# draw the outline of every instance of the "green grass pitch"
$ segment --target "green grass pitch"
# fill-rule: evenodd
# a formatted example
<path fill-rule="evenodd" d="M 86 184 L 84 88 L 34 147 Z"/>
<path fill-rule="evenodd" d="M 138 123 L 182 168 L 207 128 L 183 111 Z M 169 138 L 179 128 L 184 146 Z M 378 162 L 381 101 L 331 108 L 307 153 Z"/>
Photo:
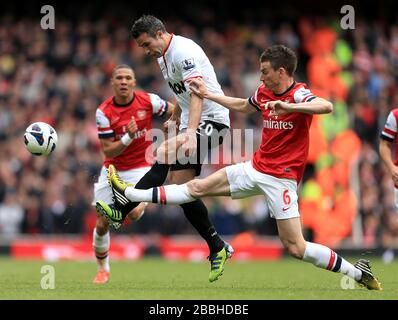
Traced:
<path fill-rule="evenodd" d="M 213 283 L 208 282 L 209 263 L 205 261 L 197 262 L 180 262 L 146 258 L 138 261 L 111 263 L 111 281 L 105 285 L 93 285 L 92 280 L 96 271 L 96 262 L 71 262 L 18 261 L 6 258 L 0 258 L 0 299 L 123 299 L 149 300 L 166 299 L 176 300 L 185 299 L 191 300 L 218 299 L 224 300 L 267 299 L 340 299 L 344 300 L 359 299 L 398 299 L 398 260 L 386 265 L 377 259 L 371 259 L 371 264 L 375 273 L 382 283 L 384 290 L 380 292 L 371 291 L 357 286 L 353 289 L 343 290 L 341 286 L 342 275 L 315 268 L 310 264 L 287 258 L 277 261 L 246 262 L 228 261 L 224 275 L 217 281 Z M 55 271 L 55 288 L 44 290 L 40 285 L 42 277 L 41 267 L 45 265 L 52 265 Z M 347 259 L 352 262 L 356 259 Z"/>

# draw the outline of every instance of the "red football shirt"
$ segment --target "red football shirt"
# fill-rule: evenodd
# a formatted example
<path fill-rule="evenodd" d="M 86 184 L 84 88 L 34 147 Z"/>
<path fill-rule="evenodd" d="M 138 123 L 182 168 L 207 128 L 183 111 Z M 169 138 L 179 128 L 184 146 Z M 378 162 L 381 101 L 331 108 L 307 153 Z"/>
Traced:
<path fill-rule="evenodd" d="M 398 148 L 397 144 L 398 124 L 398 108 L 396 108 L 391 110 L 389 114 L 384 127 L 381 133 L 381 138 L 388 141 L 392 143 L 394 143 L 395 155 L 395 159 L 393 159 L 395 165 L 398 165 Z M 394 187 L 398 189 L 398 185 L 394 185 L 396 186 Z"/>
<path fill-rule="evenodd" d="M 385 125 L 381 134 L 381 138 L 382 138 L 390 142 L 394 142 L 395 144 L 395 155 L 394 164 L 397 165 L 398 163 L 398 156 L 397 139 L 396 139 L 398 132 L 398 108 L 396 108 L 391 110 L 386 121 Z"/>
<path fill-rule="evenodd" d="M 125 105 L 120 105 L 115 102 L 114 97 L 110 97 L 103 102 L 97 109 L 96 114 L 96 120 L 99 139 L 113 137 L 118 141 L 127 131 L 127 126 L 130 121 L 132 116 L 134 116 L 138 127 L 137 131 L 132 142 L 121 154 L 116 157 L 112 158 L 105 157 L 104 166 L 107 167 L 112 164 L 119 170 L 128 170 L 147 166 L 151 165 L 150 160 L 145 158 L 147 148 L 151 146 L 152 141 L 145 138 L 147 132 L 152 129 L 152 117 L 154 114 L 160 116 L 167 110 L 168 103 L 155 94 L 139 91 L 135 91 L 133 100 Z"/>
<path fill-rule="evenodd" d="M 250 104 L 254 106 L 257 110 L 262 112 L 263 120 L 262 142 L 259 148 L 254 154 L 252 161 L 253 166 L 257 171 L 280 178 L 294 179 L 299 183 L 303 175 L 308 154 L 309 148 L 309 131 L 312 119 L 312 115 L 304 113 L 295 112 L 281 116 L 269 116 L 269 110 L 265 110 L 264 106 L 266 102 L 278 100 L 290 103 L 298 103 L 310 101 L 316 97 L 311 92 L 304 83 L 299 83 L 293 82 L 291 86 L 282 94 L 276 94 L 271 91 L 261 84 L 253 95 L 249 99 Z"/>

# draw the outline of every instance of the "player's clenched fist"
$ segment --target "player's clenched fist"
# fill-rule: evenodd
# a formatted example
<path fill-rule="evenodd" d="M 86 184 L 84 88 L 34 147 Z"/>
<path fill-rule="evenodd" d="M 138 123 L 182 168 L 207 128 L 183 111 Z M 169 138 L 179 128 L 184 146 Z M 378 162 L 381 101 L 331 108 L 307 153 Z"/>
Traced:
<path fill-rule="evenodd" d="M 266 110 L 270 110 L 269 116 L 275 116 L 284 115 L 292 112 L 292 108 L 291 104 L 279 100 L 275 101 L 268 102 L 265 104 L 265 108 Z"/>
<path fill-rule="evenodd" d="M 131 138 L 133 138 L 135 133 L 138 131 L 138 127 L 134 116 L 132 116 L 130 121 L 127 126 L 127 130 Z"/>

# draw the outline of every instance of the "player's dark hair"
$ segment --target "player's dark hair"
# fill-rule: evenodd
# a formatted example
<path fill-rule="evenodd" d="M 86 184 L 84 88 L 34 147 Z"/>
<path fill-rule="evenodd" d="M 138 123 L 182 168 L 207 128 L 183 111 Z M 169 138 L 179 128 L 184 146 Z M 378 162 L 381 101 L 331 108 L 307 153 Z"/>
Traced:
<path fill-rule="evenodd" d="M 117 65 L 112 71 L 112 78 L 113 76 L 117 70 L 122 69 L 130 69 L 133 73 L 134 75 L 134 70 L 129 65 L 125 64 L 119 64 L 121 65 Z"/>
<path fill-rule="evenodd" d="M 260 62 L 269 61 L 273 69 L 276 70 L 280 68 L 284 68 L 290 76 L 293 76 L 297 66 L 297 56 L 293 50 L 283 45 L 273 45 L 265 50 L 260 57 Z"/>
<path fill-rule="evenodd" d="M 156 36 L 156 32 L 159 31 L 166 32 L 165 26 L 164 26 L 163 22 L 154 16 L 150 15 L 144 15 L 134 22 L 134 23 L 131 30 L 133 38 L 137 39 L 141 34 L 146 33 L 151 37 L 155 37 Z"/>

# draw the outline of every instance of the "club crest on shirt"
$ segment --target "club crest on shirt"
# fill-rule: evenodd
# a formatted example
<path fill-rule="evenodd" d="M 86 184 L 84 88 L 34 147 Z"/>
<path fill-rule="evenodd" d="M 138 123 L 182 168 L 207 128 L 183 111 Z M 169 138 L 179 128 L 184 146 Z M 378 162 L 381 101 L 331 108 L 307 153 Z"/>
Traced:
<path fill-rule="evenodd" d="M 137 110 L 137 115 L 138 119 L 142 120 L 143 119 L 146 117 L 146 110 Z"/>
<path fill-rule="evenodd" d="M 265 104 L 271 100 L 269 99 L 261 98 L 260 101 L 261 104 Z"/>
<path fill-rule="evenodd" d="M 182 68 L 187 71 L 188 70 L 189 70 L 195 67 L 194 59 L 192 58 L 188 59 L 187 59 L 183 61 L 182 62 Z"/>

